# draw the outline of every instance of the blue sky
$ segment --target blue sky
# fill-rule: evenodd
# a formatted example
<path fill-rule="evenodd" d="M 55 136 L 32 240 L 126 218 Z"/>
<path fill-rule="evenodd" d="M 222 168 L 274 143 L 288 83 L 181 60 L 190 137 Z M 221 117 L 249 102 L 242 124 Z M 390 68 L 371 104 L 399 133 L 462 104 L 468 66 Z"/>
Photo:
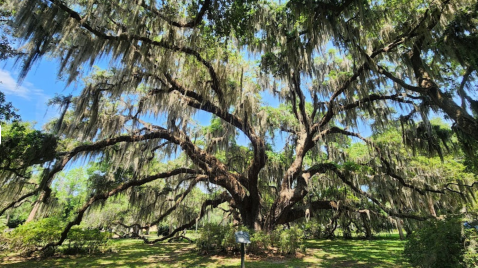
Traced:
<path fill-rule="evenodd" d="M 51 60 L 43 59 L 35 65 L 22 83 L 18 84 L 18 77 L 20 70 L 20 64 L 14 65 L 14 60 L 9 60 L 0 65 L 0 91 L 5 93 L 7 102 L 11 102 L 21 116 L 23 121 L 36 122 L 35 129 L 41 129 L 44 124 L 58 115 L 58 110 L 54 107 L 48 107 L 47 102 L 57 94 L 67 95 L 70 94 L 77 95 L 82 91 L 81 83 L 73 84 L 66 88 L 66 82 L 57 78 L 59 63 Z M 205 124 L 212 118 L 204 113 L 199 113 L 196 119 Z M 104 61 L 103 67 L 107 69 L 107 64 Z"/>
<path fill-rule="evenodd" d="M 66 94 L 72 90 L 72 87 L 65 89 L 65 82 L 58 80 L 57 75 L 59 65 L 53 61 L 43 60 L 38 64 L 34 66 L 25 79 L 21 84 L 17 84 L 19 70 L 19 66 L 14 66 L 14 60 L 9 60 L 0 65 L 0 91 L 5 93 L 7 102 L 12 102 L 13 106 L 18 109 L 23 121 L 37 122 L 34 128 L 41 129 L 42 125 L 57 115 L 58 111 L 53 107 L 47 107 L 47 103 L 49 99 L 55 96 L 55 93 L 62 94 Z"/>

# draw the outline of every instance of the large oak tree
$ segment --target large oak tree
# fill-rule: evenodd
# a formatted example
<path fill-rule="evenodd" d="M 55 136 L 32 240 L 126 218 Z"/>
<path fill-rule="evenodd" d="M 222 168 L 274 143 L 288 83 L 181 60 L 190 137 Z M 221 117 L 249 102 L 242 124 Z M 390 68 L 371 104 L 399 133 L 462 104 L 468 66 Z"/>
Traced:
<path fill-rule="evenodd" d="M 171 234 L 192 226 L 206 213 L 207 208 L 228 202 L 231 216 L 249 228 L 268 230 L 301 218 L 313 216 L 322 210 L 394 217 L 422 220 L 460 207 L 467 199 L 474 177 L 456 178 L 409 163 L 413 149 L 442 157 L 448 148 L 450 132 L 431 126 L 428 117 L 437 112 L 453 122 L 453 128 L 471 156 L 478 136 L 478 121 L 476 117 L 476 73 L 478 54 L 473 50 L 477 40 L 478 4 L 473 0 L 401 1 L 332 0 L 328 1 L 230 1 L 220 0 L 186 1 L 24 0 L 15 2 L 15 34 L 24 41 L 25 58 L 21 75 L 25 75 L 35 62 L 46 55 L 60 61 L 59 75 L 70 82 L 82 80 L 83 89 L 78 96 L 58 97 L 52 102 L 62 107 L 60 117 L 50 128 L 59 141 L 55 155 L 43 159 L 45 168 L 37 185 L 17 189 L 27 178 L 17 175 L 39 161 L 21 161 L 13 173 L 5 166 L 0 174 L 4 196 L 12 186 L 17 188 L 2 208 L 1 213 L 28 198 L 38 196 L 34 211 L 51 200 L 50 185 L 56 174 L 72 162 L 88 158 L 103 163 L 106 168 L 95 180 L 110 182 L 96 189 L 64 230 L 61 243 L 72 226 L 79 224 L 91 206 L 118 194 L 129 193 L 135 204 L 148 208 L 141 218 L 143 224 L 158 223 L 181 206 L 187 206 L 187 195 L 198 185 L 214 185 L 221 190 L 199 205 L 200 211 L 194 219 L 186 221 Z M 374 140 L 364 133 L 385 133 L 392 128 L 401 128 L 403 146 L 395 140 Z M 133 189 L 157 180 L 164 180 L 163 190 L 143 191 L 140 196 Z M 344 187 L 364 202 L 347 200 L 347 195 L 337 195 L 335 200 L 325 192 Z M 347 149 L 351 141 L 366 144 L 366 154 L 352 155 Z M 98 62 L 109 61 L 109 69 L 88 74 L 88 67 Z M 159 216 L 151 208 L 160 209 L 171 193 L 176 193 Z M 202 117 L 210 118 L 211 125 L 201 126 L 196 120 Z M 158 168 L 158 159 L 171 164 Z M 247 140 L 247 144 L 238 144 L 237 139 Z"/>

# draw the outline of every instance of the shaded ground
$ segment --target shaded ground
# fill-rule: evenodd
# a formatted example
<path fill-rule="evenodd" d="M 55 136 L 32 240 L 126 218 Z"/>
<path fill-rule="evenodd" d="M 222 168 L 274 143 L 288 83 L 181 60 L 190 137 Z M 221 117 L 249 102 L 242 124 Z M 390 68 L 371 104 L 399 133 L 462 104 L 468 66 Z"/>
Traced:
<path fill-rule="evenodd" d="M 27 260 L 16 257 L 7 257 L 1 256 L 0 265 L 2 267 L 101 267 L 194 267 L 240 267 L 240 256 L 236 255 L 220 256 L 201 256 L 195 249 L 195 245 L 184 243 L 164 243 L 153 245 L 146 245 L 140 240 L 127 239 L 114 241 L 113 246 L 117 252 L 88 256 L 76 256 L 57 258 L 51 258 L 43 260 Z M 307 249 L 306 254 L 297 254 L 297 256 L 284 257 L 280 256 L 246 256 L 247 268 L 262 267 L 371 267 L 410 267 L 406 262 L 401 254 L 405 243 L 394 236 L 370 240 L 310 240 L 306 241 Z"/>

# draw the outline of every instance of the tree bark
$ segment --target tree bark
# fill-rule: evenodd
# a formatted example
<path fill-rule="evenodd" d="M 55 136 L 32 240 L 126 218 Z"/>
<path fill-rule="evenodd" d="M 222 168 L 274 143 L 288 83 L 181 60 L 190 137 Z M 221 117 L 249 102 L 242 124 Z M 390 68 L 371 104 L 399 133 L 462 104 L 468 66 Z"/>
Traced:
<path fill-rule="evenodd" d="M 369 212 L 367 211 L 360 211 L 360 215 L 363 222 L 364 227 L 365 231 L 365 236 L 367 239 L 371 239 L 372 237 L 372 232 L 369 220 Z"/>
<path fill-rule="evenodd" d="M 399 233 L 400 240 L 404 240 L 405 238 L 404 234 L 403 233 L 402 220 L 399 218 L 395 218 L 396 225 Z"/>
<path fill-rule="evenodd" d="M 39 209 L 41 205 L 41 201 L 39 200 L 43 199 L 40 197 L 34 204 L 32 209 L 28 217 L 25 222 L 26 223 L 30 222 L 34 220 Z"/>
<path fill-rule="evenodd" d="M 416 43 L 411 54 L 410 59 L 413 66 L 415 77 L 419 85 L 426 93 L 420 92 L 420 93 L 428 96 L 434 104 L 441 108 L 448 116 L 456 122 L 456 126 L 465 133 L 474 139 L 478 141 L 478 121 L 474 118 L 464 109 L 455 103 L 453 99 L 442 92 L 437 85 L 432 79 L 431 75 L 425 70 L 424 64 L 421 58 L 421 53 L 420 49 L 423 43 L 423 39 L 419 39 Z"/>
<path fill-rule="evenodd" d="M 246 227 L 252 230 L 256 230 L 257 231 L 262 230 L 262 225 L 260 221 L 260 217 L 259 213 L 260 207 L 260 198 L 257 194 L 257 196 L 249 196 L 243 199 L 243 202 L 238 204 L 239 209 L 242 220 L 242 224 Z"/>
<path fill-rule="evenodd" d="M 428 206 L 431 216 L 433 216 L 435 219 L 437 216 L 436 212 L 435 210 L 432 196 L 428 195 L 427 198 L 427 202 Z"/>

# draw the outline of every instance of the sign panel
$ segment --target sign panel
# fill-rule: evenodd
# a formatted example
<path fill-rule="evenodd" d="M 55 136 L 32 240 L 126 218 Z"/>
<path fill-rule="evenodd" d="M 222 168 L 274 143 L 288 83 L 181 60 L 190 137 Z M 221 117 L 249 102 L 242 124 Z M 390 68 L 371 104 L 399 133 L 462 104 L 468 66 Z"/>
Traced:
<path fill-rule="evenodd" d="M 250 239 L 250 235 L 246 232 L 242 231 L 239 231 L 235 233 L 236 243 L 251 243 Z"/>

